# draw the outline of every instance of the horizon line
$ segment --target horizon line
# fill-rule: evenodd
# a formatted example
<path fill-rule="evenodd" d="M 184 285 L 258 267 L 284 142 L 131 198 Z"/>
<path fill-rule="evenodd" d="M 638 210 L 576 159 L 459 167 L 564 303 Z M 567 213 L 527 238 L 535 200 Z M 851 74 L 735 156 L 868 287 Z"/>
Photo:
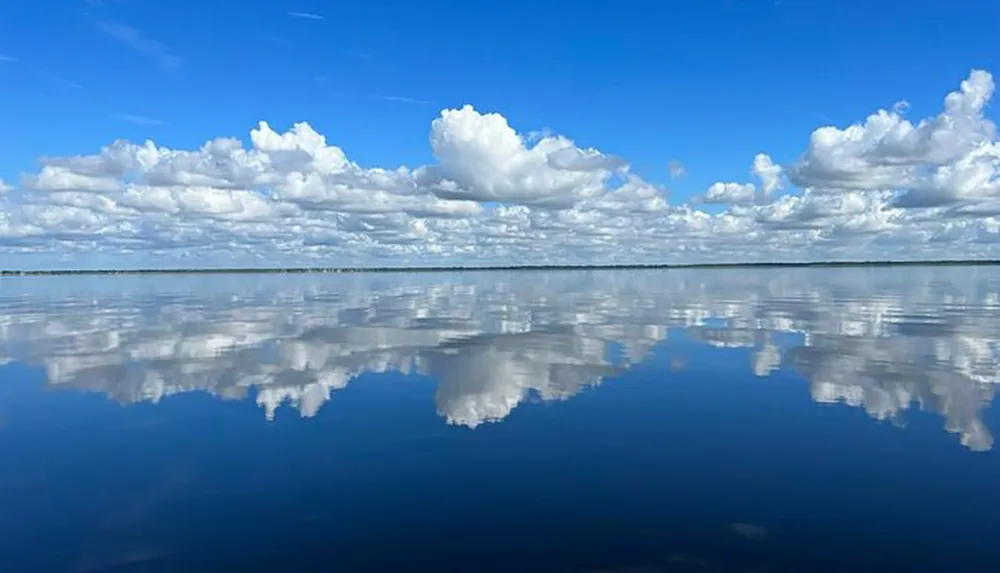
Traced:
<path fill-rule="evenodd" d="M 993 266 L 1000 265 L 1000 259 L 977 259 L 961 260 L 947 259 L 943 260 L 881 260 L 786 262 L 714 263 L 667 264 L 663 263 L 635 264 L 572 265 L 560 264 L 538 265 L 403 266 L 395 267 L 251 267 L 175 268 L 93 269 L 0 269 L 0 276 L 116 275 L 143 274 L 351 274 L 374 273 L 480 272 L 485 271 L 543 271 L 703 269 L 762 268 L 898 266 Z"/>

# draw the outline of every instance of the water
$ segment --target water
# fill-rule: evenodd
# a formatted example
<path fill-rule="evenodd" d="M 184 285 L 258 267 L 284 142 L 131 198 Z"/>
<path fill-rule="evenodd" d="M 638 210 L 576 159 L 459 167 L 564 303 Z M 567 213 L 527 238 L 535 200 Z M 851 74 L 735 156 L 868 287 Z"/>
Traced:
<path fill-rule="evenodd" d="M 711 572 L 997 571 L 1000 514 L 1000 463 L 991 431 L 998 423 L 990 407 L 1000 375 L 1000 268 L 808 269 L 307 276 L 176 276 L 0 279 L 0 572 L 386 571 Z"/>

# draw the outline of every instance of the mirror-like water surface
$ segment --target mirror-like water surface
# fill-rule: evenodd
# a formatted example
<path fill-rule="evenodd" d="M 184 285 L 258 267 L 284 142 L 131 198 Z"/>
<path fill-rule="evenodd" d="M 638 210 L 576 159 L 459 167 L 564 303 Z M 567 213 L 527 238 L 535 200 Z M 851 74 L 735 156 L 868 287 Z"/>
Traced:
<path fill-rule="evenodd" d="M 287 276 L 176 276 L 1 279 L 0 288 L 0 572 L 112 571 L 443 571 L 648 572 L 671 571 L 993 571 L 1000 519 L 1000 458 L 994 448 L 995 414 L 990 408 L 1000 375 L 1000 268 L 811 269 Z"/>

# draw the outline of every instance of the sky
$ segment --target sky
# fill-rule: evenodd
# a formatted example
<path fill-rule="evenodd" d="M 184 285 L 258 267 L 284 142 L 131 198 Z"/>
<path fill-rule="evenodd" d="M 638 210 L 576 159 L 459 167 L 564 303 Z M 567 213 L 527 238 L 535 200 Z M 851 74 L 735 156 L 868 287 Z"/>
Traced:
<path fill-rule="evenodd" d="M 513 0 L 500 5 L 444 0 L 352 3 L 315 0 L 223 2 L 219 0 L 9 0 L 0 11 L 0 268 L 93 268 L 267 266 L 362 266 L 557 263 L 663 263 L 1000 257 L 1000 146 L 990 108 L 1000 56 L 1000 5 L 989 0 L 674 0 L 562 4 Z"/>

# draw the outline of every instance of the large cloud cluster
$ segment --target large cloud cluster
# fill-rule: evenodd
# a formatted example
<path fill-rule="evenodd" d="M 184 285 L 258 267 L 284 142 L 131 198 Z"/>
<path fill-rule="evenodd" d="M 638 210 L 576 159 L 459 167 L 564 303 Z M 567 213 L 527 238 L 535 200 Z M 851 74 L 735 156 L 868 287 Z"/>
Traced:
<path fill-rule="evenodd" d="M 906 118 L 907 105 L 900 103 L 845 128 L 823 127 L 813 132 L 801 156 L 784 165 L 762 152 L 748 159 L 753 181 L 716 182 L 688 203 L 670 203 L 667 190 L 640 177 L 620 157 L 578 145 L 567 137 L 520 135 L 501 114 L 480 112 L 470 106 L 445 110 L 431 124 L 430 143 L 436 162 L 420 167 L 377 168 L 360 166 L 305 122 L 281 133 L 262 121 L 250 134 L 249 146 L 236 138 L 217 138 L 194 150 L 174 150 L 148 142 L 115 141 L 92 155 L 41 158 L 38 172 L 24 176 L 18 187 L 0 183 L 0 243 L 12 264 L 51 254 L 104 256 L 105 264 L 125 266 L 175 265 L 180 261 L 205 264 L 356 265 L 582 262 L 694 262 L 740 259 L 779 260 L 996 256 L 1000 249 L 1000 146 L 994 124 L 983 114 L 996 86 L 990 73 L 975 69 L 945 101 L 941 113 L 915 123 Z"/>
<path fill-rule="evenodd" d="M 200 390 L 236 400 L 254 394 L 270 420 L 283 402 L 295 405 L 303 416 L 313 416 L 335 393 L 364 373 L 393 371 L 425 374 L 437 381 L 436 409 L 450 423 L 470 427 L 501 420 L 526 399 L 564 400 L 663 351 L 680 364 L 688 361 L 683 348 L 691 342 L 750 350 L 750 370 L 760 378 L 786 367 L 806 379 L 814 401 L 847 403 L 880 420 L 903 421 L 906 410 L 917 406 L 939 413 L 965 446 L 979 451 L 992 448 L 992 437 L 981 416 L 1000 380 L 1000 307 L 995 270 L 905 269 L 882 270 L 797 270 L 755 273 L 733 271 L 535 274 L 532 281 L 510 274 L 273 277 L 227 284 L 223 278 L 208 284 L 197 278 L 142 280 L 124 284 L 118 280 L 87 284 L 27 279 L 7 282 L 0 304 L 0 362 L 20 360 L 44 366 L 51 386 L 102 391 L 125 403 L 157 401 L 171 394 Z M 73 292 L 45 291 L 65 286 Z"/>

